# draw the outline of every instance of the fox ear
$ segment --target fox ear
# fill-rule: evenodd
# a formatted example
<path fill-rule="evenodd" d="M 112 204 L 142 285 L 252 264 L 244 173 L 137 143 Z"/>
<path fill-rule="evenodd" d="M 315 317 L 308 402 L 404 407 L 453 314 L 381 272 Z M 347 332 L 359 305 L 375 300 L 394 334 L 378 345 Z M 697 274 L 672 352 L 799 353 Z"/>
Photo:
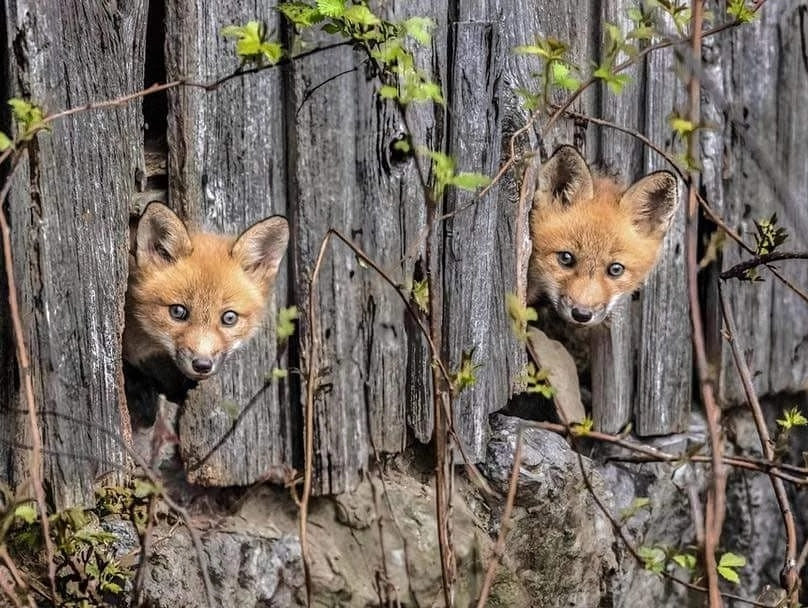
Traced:
<path fill-rule="evenodd" d="M 670 224 L 678 203 L 678 188 L 677 181 L 674 175 L 667 171 L 657 171 L 646 176 L 634 184 L 625 192 L 620 201 L 620 206 L 631 210 L 635 225 L 646 233 L 665 232 Z"/>
<path fill-rule="evenodd" d="M 189 233 L 184 223 L 170 208 L 159 202 L 150 202 L 139 219 L 137 224 L 135 244 L 135 254 L 138 262 L 146 261 L 160 265 L 171 264 L 190 253 L 192 249 Z"/>
<path fill-rule="evenodd" d="M 273 281 L 287 248 L 289 237 L 289 230 L 286 218 L 279 216 L 272 216 L 257 223 L 246 230 L 238 237 L 231 250 L 231 254 L 247 273 L 253 276 L 266 287 Z"/>
<path fill-rule="evenodd" d="M 542 166 L 539 172 L 537 191 L 534 197 L 533 208 L 558 202 L 565 206 L 569 206 L 580 198 L 591 199 L 594 193 L 592 176 L 586 161 L 574 147 L 567 145 L 558 148 L 554 153 Z"/>

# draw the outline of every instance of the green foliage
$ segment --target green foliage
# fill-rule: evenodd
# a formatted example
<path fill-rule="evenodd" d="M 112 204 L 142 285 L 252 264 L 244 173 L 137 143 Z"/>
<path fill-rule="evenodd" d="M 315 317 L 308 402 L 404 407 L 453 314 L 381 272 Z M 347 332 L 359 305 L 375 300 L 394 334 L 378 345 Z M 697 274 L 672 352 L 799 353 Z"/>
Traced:
<path fill-rule="evenodd" d="M 473 190 L 486 185 L 491 182 L 489 177 L 478 173 L 464 172 L 457 172 L 454 159 L 446 154 L 423 147 L 419 147 L 418 151 L 430 159 L 432 174 L 432 201 L 436 203 L 442 199 L 448 186 L 453 186 L 465 190 Z"/>
<path fill-rule="evenodd" d="M 511 329 L 514 335 L 523 343 L 527 341 L 527 328 L 529 322 L 537 321 L 538 317 L 537 311 L 531 307 L 527 307 L 521 303 L 520 298 L 511 292 L 506 295 L 506 309 L 511 325 Z"/>
<path fill-rule="evenodd" d="M 523 387 L 525 392 L 534 394 L 538 394 L 547 399 L 551 399 L 555 393 L 549 379 L 549 372 L 542 368 L 538 370 L 533 362 L 528 362 L 521 371 L 516 381 Z"/>
<path fill-rule="evenodd" d="M 578 76 L 579 70 L 568 58 L 569 49 L 568 45 L 553 37 L 537 38 L 535 44 L 514 46 L 513 52 L 518 55 L 535 56 L 544 62 L 542 71 L 535 75 L 541 86 L 541 93 L 534 93 L 526 89 L 520 89 L 516 92 L 522 97 L 526 109 L 533 111 L 548 104 L 554 90 L 575 91 L 582 85 Z"/>
<path fill-rule="evenodd" d="M 757 231 L 754 236 L 755 240 L 755 253 L 759 256 L 772 253 L 787 240 L 788 234 L 785 228 L 778 226 L 778 220 L 775 212 L 767 219 L 763 219 L 754 222 Z"/>
<path fill-rule="evenodd" d="M 293 306 L 281 308 L 278 313 L 278 317 L 276 329 L 277 338 L 280 342 L 284 342 L 290 338 L 295 333 L 296 327 L 295 321 L 299 319 L 299 311 L 297 307 L 293 305 Z"/>
<path fill-rule="evenodd" d="M 277 64 L 283 56 L 283 50 L 279 43 L 267 40 L 265 28 L 259 21 L 251 21 L 242 26 L 233 25 L 222 28 L 221 33 L 224 37 L 237 39 L 235 48 L 237 56 L 245 63 L 251 63 L 262 66 L 265 62 L 271 65 Z"/>
<path fill-rule="evenodd" d="M 645 569 L 656 574 L 660 574 L 664 571 L 667 561 L 667 554 L 665 550 L 659 547 L 647 546 L 640 546 L 637 550 L 637 554 L 642 560 Z"/>
<path fill-rule="evenodd" d="M 726 580 L 733 583 L 737 584 L 741 581 L 736 569 L 746 565 L 746 559 L 742 556 L 728 552 L 722 555 L 719 561 L 717 568 L 718 574 Z"/>
<path fill-rule="evenodd" d="M 578 437 L 584 437 L 590 434 L 594 429 L 594 420 L 587 415 L 582 422 L 578 423 L 573 423 L 570 429 L 573 434 Z"/>
<path fill-rule="evenodd" d="M 786 229 L 778 225 L 778 219 L 775 212 L 768 219 L 764 218 L 758 221 L 754 221 L 756 231 L 753 235 L 755 242 L 755 255 L 760 256 L 772 253 L 778 249 L 789 237 L 788 233 Z M 745 270 L 742 280 L 753 281 L 762 281 L 763 279 L 758 272 L 756 267 Z"/>
<path fill-rule="evenodd" d="M 692 12 L 690 6 L 690 2 L 686 0 L 652 0 L 651 4 L 662 9 L 666 13 L 670 16 L 680 36 L 685 36 L 691 19 Z"/>
<path fill-rule="evenodd" d="M 727 7 L 727 13 L 739 23 L 748 23 L 753 21 L 756 16 L 756 12 L 751 7 L 747 5 L 746 0 L 729 0 Z"/>
<path fill-rule="evenodd" d="M 694 554 L 688 553 L 680 553 L 672 556 L 672 560 L 678 565 L 692 573 L 694 573 L 696 569 L 697 563 L 697 558 Z"/>
<path fill-rule="evenodd" d="M 61 598 L 59 605 L 68 608 L 84 608 L 103 607 L 120 604 L 126 581 L 134 574 L 116 559 L 113 544 L 116 540 L 116 536 L 102 528 L 96 512 L 73 507 L 49 516 L 50 533 L 54 544 L 54 564 L 56 568 L 56 586 Z M 12 555 L 26 556 L 26 562 L 30 564 L 32 557 L 42 558 L 44 549 L 42 530 L 37 513 L 29 502 L 15 507 L 14 512 L 19 521 L 6 539 Z M 97 507 L 99 513 L 105 504 L 121 512 L 128 492 L 108 489 L 99 493 Z"/>
<path fill-rule="evenodd" d="M 428 18 L 414 17 L 398 22 L 383 20 L 372 11 L 365 0 L 348 4 L 343 0 L 318 0 L 314 3 L 300 2 L 287 2 L 279 4 L 278 9 L 300 32 L 322 23 L 322 29 L 328 33 L 338 35 L 350 42 L 353 47 L 364 52 L 370 60 L 381 81 L 379 95 L 384 99 L 393 100 L 404 106 L 412 103 L 425 102 L 444 103 L 440 86 L 432 81 L 424 72 L 416 67 L 414 57 L 408 46 L 408 41 L 421 45 L 428 45 L 431 40 L 431 31 L 434 27 L 434 22 Z"/>
<path fill-rule="evenodd" d="M 12 117 L 17 127 L 17 134 L 16 143 L 29 141 L 39 132 L 43 130 L 50 130 L 50 125 L 45 122 L 43 109 L 29 101 L 17 98 L 8 99 L 8 105 L 11 107 Z M 3 152 L 13 147 L 15 143 L 7 134 L 0 132 L 0 152 Z"/>
<path fill-rule="evenodd" d="M 418 281 L 414 281 L 410 293 L 411 298 L 418 308 L 420 310 L 424 313 L 428 313 L 429 297 L 429 288 L 428 281 L 425 279 Z"/>
<path fill-rule="evenodd" d="M 474 348 L 469 351 L 463 350 L 460 365 L 456 372 L 452 374 L 452 390 L 455 395 L 459 394 L 476 383 L 476 371 L 483 366 L 473 361 Z"/>
<path fill-rule="evenodd" d="M 777 419 L 776 423 L 785 430 L 790 430 L 795 427 L 808 425 L 808 418 L 805 417 L 797 407 L 793 407 L 788 410 L 784 411 L 784 415 L 782 419 Z"/>

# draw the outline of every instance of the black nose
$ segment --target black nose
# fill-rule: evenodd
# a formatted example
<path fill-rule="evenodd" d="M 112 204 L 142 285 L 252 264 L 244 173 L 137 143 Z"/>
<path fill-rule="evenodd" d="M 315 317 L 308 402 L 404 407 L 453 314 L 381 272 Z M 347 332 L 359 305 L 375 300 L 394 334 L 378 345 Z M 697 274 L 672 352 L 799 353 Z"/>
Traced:
<path fill-rule="evenodd" d="M 573 307 L 571 311 L 571 315 L 574 320 L 580 323 L 585 323 L 591 320 L 593 316 L 592 310 L 585 309 L 581 309 Z"/>
<path fill-rule="evenodd" d="M 201 374 L 206 374 L 211 372 L 213 368 L 213 360 L 209 358 L 205 357 L 199 357 L 192 360 L 191 364 L 194 371 Z"/>

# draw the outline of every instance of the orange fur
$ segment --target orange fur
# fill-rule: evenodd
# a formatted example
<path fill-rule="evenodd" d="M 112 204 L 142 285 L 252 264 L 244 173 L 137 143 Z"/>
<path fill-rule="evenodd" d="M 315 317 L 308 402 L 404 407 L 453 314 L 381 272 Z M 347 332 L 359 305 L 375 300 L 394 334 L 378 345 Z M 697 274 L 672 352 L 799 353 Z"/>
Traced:
<path fill-rule="evenodd" d="M 654 267 L 677 201 L 676 181 L 672 174 L 665 172 L 652 173 L 627 189 L 610 178 L 593 176 L 582 157 L 572 148 L 566 146 L 559 149 L 542 167 L 530 219 L 532 247 L 528 278 L 528 304 L 534 303 L 543 294 L 565 320 L 589 326 L 603 321 L 621 297 L 630 294 L 639 287 Z M 609 270 L 617 271 L 616 263 L 621 271 L 615 277 Z"/>
<path fill-rule="evenodd" d="M 136 367 L 151 358 L 168 356 L 183 374 L 193 380 L 200 380 L 215 373 L 224 359 L 253 336 L 262 323 L 279 265 L 288 241 L 288 228 L 285 218 L 273 217 L 259 222 L 236 238 L 202 232 L 190 233 L 183 222 L 163 204 L 151 203 L 143 213 L 133 236 L 134 250 L 130 258 L 130 273 L 126 301 L 126 320 L 123 343 L 125 360 Z M 180 305 L 188 314 L 181 319 L 172 314 L 172 308 Z"/>

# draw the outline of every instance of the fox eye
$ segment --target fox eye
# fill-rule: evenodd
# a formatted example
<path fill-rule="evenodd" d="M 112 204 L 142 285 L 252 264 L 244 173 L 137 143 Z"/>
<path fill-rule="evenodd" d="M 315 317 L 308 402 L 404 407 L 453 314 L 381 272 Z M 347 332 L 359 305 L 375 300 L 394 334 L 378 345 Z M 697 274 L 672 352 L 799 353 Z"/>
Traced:
<path fill-rule="evenodd" d="M 169 313 L 172 319 L 179 321 L 185 321 L 188 317 L 188 311 L 186 307 L 182 305 L 178 304 L 174 304 L 169 306 Z"/>
<path fill-rule="evenodd" d="M 573 267 L 576 262 L 574 255 L 568 251 L 562 251 L 557 254 L 557 259 L 560 265 L 567 267 Z"/>
<path fill-rule="evenodd" d="M 610 264 L 607 269 L 608 275 L 612 277 L 618 277 L 622 275 L 625 269 L 625 267 L 621 264 L 616 262 Z"/>
<path fill-rule="evenodd" d="M 235 311 L 227 310 L 222 314 L 221 319 L 221 323 L 226 326 L 233 326 L 238 320 L 239 315 Z"/>

